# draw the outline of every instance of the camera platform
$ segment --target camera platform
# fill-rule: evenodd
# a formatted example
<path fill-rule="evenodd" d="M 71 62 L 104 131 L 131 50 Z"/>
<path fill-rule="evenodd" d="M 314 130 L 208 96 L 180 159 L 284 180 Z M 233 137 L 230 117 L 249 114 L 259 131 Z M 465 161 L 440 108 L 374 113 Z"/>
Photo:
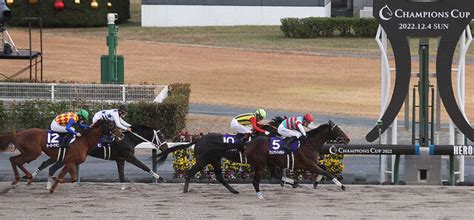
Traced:
<path fill-rule="evenodd" d="M 29 33 L 29 49 L 17 49 L 16 46 L 7 31 L 6 27 L 3 24 L 0 30 L 2 37 L 4 45 L 0 45 L 0 48 L 4 48 L 3 50 L 0 51 L 0 59 L 11 60 L 29 60 L 29 64 L 25 67 L 14 73 L 8 76 L 4 74 L 0 73 L 4 77 L 8 79 L 12 79 L 23 73 L 29 69 L 29 79 L 32 81 L 39 82 L 43 81 L 43 64 L 42 29 L 42 22 L 41 18 L 33 17 L 27 17 L 22 19 L 28 21 Z M 39 42 L 39 50 L 32 50 L 32 22 L 36 21 L 39 27 Z M 11 48 L 5 48 L 4 47 L 6 41 L 6 46 Z M 40 75 L 38 77 L 38 71 Z"/>

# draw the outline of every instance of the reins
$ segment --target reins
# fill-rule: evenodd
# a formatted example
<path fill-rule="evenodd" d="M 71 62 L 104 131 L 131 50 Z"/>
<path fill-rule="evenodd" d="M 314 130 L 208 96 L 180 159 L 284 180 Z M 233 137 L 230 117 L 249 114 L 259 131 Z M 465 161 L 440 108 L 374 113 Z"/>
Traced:
<path fill-rule="evenodd" d="M 161 142 L 161 141 L 158 136 L 158 132 L 161 132 L 159 131 L 153 130 L 153 134 L 154 133 L 152 141 L 150 141 L 136 133 L 132 131 L 129 132 L 131 133 L 140 139 L 148 143 L 152 144 L 155 148 L 159 148 L 160 147 L 167 142 Z M 153 143 L 155 142 L 156 139 L 157 144 Z"/>

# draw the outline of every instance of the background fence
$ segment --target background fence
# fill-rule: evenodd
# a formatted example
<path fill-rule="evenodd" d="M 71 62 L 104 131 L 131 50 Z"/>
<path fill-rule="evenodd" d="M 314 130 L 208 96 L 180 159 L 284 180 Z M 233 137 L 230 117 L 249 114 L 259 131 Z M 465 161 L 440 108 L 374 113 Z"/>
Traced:
<path fill-rule="evenodd" d="M 32 100 L 36 99 L 60 101 L 80 100 L 116 102 L 154 101 L 157 96 L 162 96 L 167 93 L 168 87 L 163 85 L 115 85 L 93 84 L 76 84 L 34 83 L 16 83 L 0 82 L 0 100 L 8 101 L 11 100 Z M 165 98 L 164 96 L 161 100 Z"/>
<path fill-rule="evenodd" d="M 40 128 L 49 128 L 52 118 L 58 114 L 68 111 L 75 111 L 80 108 L 84 108 L 89 111 L 91 115 L 99 110 L 113 108 L 124 102 L 130 103 L 131 110 L 130 115 L 134 116 L 132 121 L 142 123 L 149 120 L 136 115 L 139 113 L 145 114 L 143 109 L 136 109 L 135 104 L 146 103 L 151 106 L 161 103 L 168 95 L 169 90 L 168 86 L 158 85 L 114 85 L 92 84 L 67 84 L 45 83 L 20 83 L 0 82 L 0 133 L 9 133 L 33 127 Z M 148 111 L 147 115 L 155 115 Z"/>

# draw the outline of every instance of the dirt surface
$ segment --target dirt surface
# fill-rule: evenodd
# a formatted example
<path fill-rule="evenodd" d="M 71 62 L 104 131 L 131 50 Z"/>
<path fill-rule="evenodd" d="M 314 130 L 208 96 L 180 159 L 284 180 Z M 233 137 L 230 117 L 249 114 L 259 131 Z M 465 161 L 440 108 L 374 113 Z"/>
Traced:
<path fill-rule="evenodd" d="M 189 193 L 185 194 L 181 193 L 183 184 L 130 184 L 128 189 L 121 191 L 118 184 L 93 183 L 69 184 L 62 184 L 53 195 L 46 191 L 44 183 L 35 183 L 28 187 L 24 183 L 14 188 L 7 183 L 0 183 L 0 200 L 4 201 L 0 207 L 0 218 L 4 219 L 21 218 L 50 218 L 84 218 L 109 219 L 122 218 L 157 219 L 168 218 L 191 219 L 280 219 L 401 219 L 405 218 L 428 219 L 470 219 L 474 209 L 469 203 L 474 195 L 473 191 L 466 187 L 410 186 L 377 186 L 357 185 L 349 186 L 346 192 L 341 191 L 334 185 L 322 185 L 316 190 L 305 184 L 302 188 L 292 189 L 288 187 L 282 188 L 278 185 L 263 184 L 261 187 L 265 200 L 258 200 L 251 184 L 233 185 L 241 193 L 237 195 L 230 194 L 223 186 L 215 184 L 191 184 Z"/>
<path fill-rule="evenodd" d="M 303 112 L 308 111 L 319 113 L 376 117 L 380 110 L 380 63 L 379 59 L 319 56 L 299 54 L 263 52 L 221 48 L 212 48 L 200 46 L 188 46 L 136 41 L 124 41 L 119 42 L 118 53 L 125 56 L 125 77 L 127 83 L 142 83 L 167 84 L 175 82 L 192 83 L 191 103 L 215 104 L 288 110 Z M 104 40 L 92 39 L 56 37 L 45 30 L 44 45 L 44 75 L 46 80 L 69 80 L 83 82 L 99 82 L 100 72 L 99 57 L 107 52 L 104 29 Z M 2 73 L 13 73 L 28 61 L 12 61 L 2 60 Z M 466 98 L 468 113 L 474 113 L 474 101 L 470 95 L 474 92 L 474 86 L 468 75 L 466 79 L 467 98 Z M 18 46 L 24 48 L 27 41 L 27 34 L 23 32 L 10 31 Z M 472 66 L 468 66 L 467 73 L 472 72 Z M 26 72 L 22 77 L 27 77 Z"/>

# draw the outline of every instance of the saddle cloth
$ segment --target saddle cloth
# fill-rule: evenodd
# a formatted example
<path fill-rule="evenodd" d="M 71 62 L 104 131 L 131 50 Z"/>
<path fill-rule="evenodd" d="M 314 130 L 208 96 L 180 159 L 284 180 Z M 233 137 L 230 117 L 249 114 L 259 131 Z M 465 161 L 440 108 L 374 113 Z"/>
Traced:
<path fill-rule="evenodd" d="M 94 147 L 97 148 L 110 147 L 111 143 L 115 140 L 113 139 L 115 138 L 105 135 L 100 138 L 98 144 Z"/>
<path fill-rule="evenodd" d="M 242 139 L 241 141 L 240 136 L 232 134 L 223 134 L 223 143 L 232 144 L 237 144 L 242 143 Z"/>
<path fill-rule="evenodd" d="M 286 142 L 284 138 L 276 137 L 271 137 L 268 146 L 269 150 L 269 154 L 274 154 L 272 155 L 279 154 L 285 154 L 285 153 L 282 147 Z M 290 148 L 293 153 L 295 153 L 298 149 L 300 145 L 300 143 L 297 139 L 290 144 Z"/>
<path fill-rule="evenodd" d="M 46 147 L 49 148 L 56 148 L 60 147 L 60 142 L 61 144 L 62 140 L 67 133 L 61 133 L 55 132 L 51 130 L 48 130 L 48 132 L 46 142 Z M 74 138 L 71 138 L 70 143 L 74 142 L 76 137 L 72 137 Z"/>

